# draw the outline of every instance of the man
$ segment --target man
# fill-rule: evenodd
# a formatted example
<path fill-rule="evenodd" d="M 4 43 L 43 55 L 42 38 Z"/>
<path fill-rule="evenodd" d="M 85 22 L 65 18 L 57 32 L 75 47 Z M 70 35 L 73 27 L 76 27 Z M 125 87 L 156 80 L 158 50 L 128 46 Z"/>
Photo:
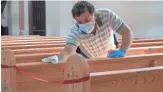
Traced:
<path fill-rule="evenodd" d="M 58 55 L 57 55 L 42 59 L 43 62 L 50 62 L 54 64 L 61 62 L 65 62 L 68 58 L 71 55 L 77 52 L 78 53 L 82 55 L 83 57 L 91 59 L 92 58 L 106 57 L 111 58 L 117 58 L 125 56 L 126 52 L 130 47 L 132 42 L 132 36 L 133 38 L 132 31 L 127 26 L 115 13 L 110 10 L 106 9 L 101 9 L 95 10 L 94 6 L 90 3 L 86 1 L 79 1 L 73 6 L 72 11 L 73 18 L 76 20 L 76 24 L 70 29 L 70 32 L 68 36 L 67 35 L 66 44 L 64 50 Z M 116 47 L 114 43 L 114 39 L 113 32 L 115 32 L 119 33 L 122 37 L 122 43 L 120 48 L 118 49 L 116 49 Z M 111 54 L 107 52 L 110 50 L 112 50 Z"/>

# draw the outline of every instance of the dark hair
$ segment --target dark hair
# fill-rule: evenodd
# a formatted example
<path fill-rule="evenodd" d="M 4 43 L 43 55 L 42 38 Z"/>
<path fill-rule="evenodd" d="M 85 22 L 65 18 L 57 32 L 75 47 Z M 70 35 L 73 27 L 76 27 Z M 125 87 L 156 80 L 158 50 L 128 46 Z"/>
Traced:
<path fill-rule="evenodd" d="M 87 1 L 79 1 L 76 3 L 75 4 L 72 9 L 72 11 L 71 9 L 72 15 L 73 17 L 78 16 L 79 16 L 86 11 L 87 11 L 91 14 L 93 14 L 93 13 L 95 10 L 94 6 L 92 6 L 94 5 Z"/>

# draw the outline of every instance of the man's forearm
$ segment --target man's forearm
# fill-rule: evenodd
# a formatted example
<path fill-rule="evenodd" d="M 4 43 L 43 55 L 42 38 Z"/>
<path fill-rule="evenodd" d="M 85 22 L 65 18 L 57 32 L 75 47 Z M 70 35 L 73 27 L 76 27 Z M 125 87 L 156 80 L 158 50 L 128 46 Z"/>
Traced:
<path fill-rule="evenodd" d="M 59 54 L 58 55 L 58 56 L 62 62 L 68 61 L 67 60 L 69 56 L 69 53 L 65 51 L 63 51 Z"/>
<path fill-rule="evenodd" d="M 69 57 L 70 56 L 75 53 L 76 53 L 76 51 L 77 47 L 72 45 L 66 45 L 64 49 L 58 56 L 61 60 L 63 62 L 67 61 L 67 60 Z"/>
<path fill-rule="evenodd" d="M 133 38 L 131 34 L 132 33 L 127 33 L 129 34 L 125 34 L 123 38 L 122 36 L 122 41 L 121 48 L 125 50 L 128 50 L 131 46 L 132 42 L 132 38 Z"/>
<path fill-rule="evenodd" d="M 131 46 L 133 38 L 133 34 L 131 30 L 125 25 L 123 29 L 121 31 L 123 30 L 123 32 L 121 32 L 122 40 L 120 49 L 121 48 L 125 50 L 128 50 Z"/>

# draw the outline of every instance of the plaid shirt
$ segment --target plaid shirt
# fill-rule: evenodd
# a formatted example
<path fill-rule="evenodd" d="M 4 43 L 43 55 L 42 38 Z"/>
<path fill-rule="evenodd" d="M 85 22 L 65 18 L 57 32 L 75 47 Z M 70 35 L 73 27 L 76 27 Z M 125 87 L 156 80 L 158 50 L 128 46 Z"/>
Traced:
<path fill-rule="evenodd" d="M 96 32 L 95 35 L 90 33 L 89 34 L 85 33 L 79 29 L 77 25 L 74 25 L 70 30 L 70 32 L 66 39 L 66 44 L 70 44 L 79 47 L 80 49 L 87 57 L 92 58 L 106 57 L 108 52 L 108 50 L 113 49 L 117 48 L 116 47 L 114 43 L 114 39 L 113 34 L 114 30 L 116 32 L 120 30 L 120 29 L 123 25 L 124 24 L 123 20 L 120 19 L 115 13 L 108 9 L 98 9 L 94 12 L 96 12 L 96 17 L 95 15 L 96 23 L 96 29 L 95 27 Z"/>

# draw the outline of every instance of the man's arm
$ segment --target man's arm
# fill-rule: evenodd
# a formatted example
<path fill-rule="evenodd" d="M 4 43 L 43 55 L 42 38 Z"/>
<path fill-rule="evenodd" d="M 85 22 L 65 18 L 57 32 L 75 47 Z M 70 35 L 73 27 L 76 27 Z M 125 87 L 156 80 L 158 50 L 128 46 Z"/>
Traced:
<path fill-rule="evenodd" d="M 58 56 L 61 60 L 61 62 L 63 62 L 67 61 L 68 57 L 73 54 L 77 52 L 76 51 L 77 47 L 73 45 L 69 44 L 66 44 L 64 49 Z"/>
<path fill-rule="evenodd" d="M 125 50 L 128 50 L 131 46 L 133 38 L 133 34 L 130 28 L 125 24 L 123 24 L 122 28 L 120 30 L 119 29 L 117 33 L 119 33 L 122 37 L 121 47 L 119 47 Z"/>
<path fill-rule="evenodd" d="M 73 26 L 70 30 L 70 32 L 68 36 L 66 38 L 66 44 L 64 50 L 57 55 L 52 56 L 45 58 L 42 59 L 42 62 L 50 62 L 54 64 L 56 64 L 60 62 L 64 62 L 67 61 L 67 60 L 69 57 L 71 55 L 75 53 L 76 53 L 77 47 L 79 47 L 80 43 L 78 36 L 78 34 L 76 26 Z"/>
<path fill-rule="evenodd" d="M 120 49 L 116 50 L 113 50 L 110 54 L 109 52 L 108 57 L 113 58 L 115 58 L 124 57 L 127 51 L 131 46 L 133 38 L 133 34 L 131 30 L 128 28 L 130 27 L 128 27 L 124 24 L 123 23 L 121 28 L 120 26 L 120 29 L 117 31 L 116 32 L 120 34 L 122 36 L 122 40 Z"/>
<path fill-rule="evenodd" d="M 108 16 L 109 20 L 108 18 L 108 22 L 110 23 L 110 26 L 113 30 L 114 31 L 118 33 L 122 36 L 122 41 L 120 49 L 116 50 L 113 50 L 110 54 L 109 52 L 108 57 L 115 58 L 117 58 L 125 56 L 125 55 L 127 51 L 131 46 L 133 37 L 133 34 L 129 27 L 124 23 L 124 21 L 113 12 L 110 10 L 106 9 L 102 11 L 105 12 Z"/>

